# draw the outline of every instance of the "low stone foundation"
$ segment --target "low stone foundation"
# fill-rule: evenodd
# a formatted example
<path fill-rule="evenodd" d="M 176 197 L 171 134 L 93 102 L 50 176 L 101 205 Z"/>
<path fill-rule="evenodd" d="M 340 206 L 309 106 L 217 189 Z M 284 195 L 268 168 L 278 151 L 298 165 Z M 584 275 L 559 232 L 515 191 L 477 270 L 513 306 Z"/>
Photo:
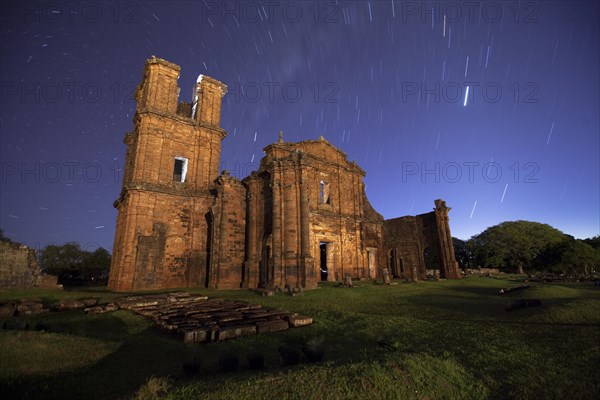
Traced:
<path fill-rule="evenodd" d="M 265 309 L 260 305 L 251 304 L 243 301 L 228 300 L 217 298 L 209 299 L 205 296 L 191 295 L 185 292 L 140 296 L 131 296 L 115 302 L 118 308 L 130 310 L 153 320 L 161 330 L 174 334 L 179 337 L 187 343 L 217 342 L 249 335 L 281 331 L 291 328 L 304 326 L 312 324 L 312 318 L 282 311 Z M 88 312 L 102 312 L 101 309 L 88 309 Z"/>

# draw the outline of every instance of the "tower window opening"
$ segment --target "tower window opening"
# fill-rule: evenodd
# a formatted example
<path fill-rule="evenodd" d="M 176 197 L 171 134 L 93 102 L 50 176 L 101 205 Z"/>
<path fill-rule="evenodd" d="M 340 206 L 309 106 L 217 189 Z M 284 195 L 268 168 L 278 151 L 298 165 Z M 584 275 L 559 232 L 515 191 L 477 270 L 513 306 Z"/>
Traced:
<path fill-rule="evenodd" d="M 185 182 L 186 177 L 187 173 L 187 166 L 188 160 L 187 158 L 179 157 L 175 157 L 173 173 L 173 181 L 180 182 Z"/>

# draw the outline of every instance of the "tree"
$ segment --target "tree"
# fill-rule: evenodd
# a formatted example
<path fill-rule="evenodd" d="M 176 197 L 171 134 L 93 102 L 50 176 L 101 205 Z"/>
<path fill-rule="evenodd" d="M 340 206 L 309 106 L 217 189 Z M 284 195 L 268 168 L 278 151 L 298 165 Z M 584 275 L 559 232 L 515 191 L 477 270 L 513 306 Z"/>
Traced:
<path fill-rule="evenodd" d="M 452 241 L 454 249 L 456 259 L 462 269 L 471 268 L 472 266 L 471 260 L 472 254 L 470 250 L 467 246 L 467 242 L 458 238 L 452 237 Z"/>
<path fill-rule="evenodd" d="M 11 239 L 5 236 L 4 237 L 4 233 L 2 229 L 0 229 L 0 241 L 3 242 L 11 243 L 12 241 Z"/>
<path fill-rule="evenodd" d="M 60 283 L 79 281 L 80 282 L 96 282 L 106 276 L 110 265 L 110 255 L 107 250 L 100 248 L 93 252 L 83 251 L 77 243 L 70 242 L 61 246 L 53 245 L 48 245 L 41 253 L 39 260 L 39 265 L 48 273 L 57 276 Z"/>
<path fill-rule="evenodd" d="M 598 235 L 591 238 L 583 239 L 583 243 L 584 242 L 589 245 L 595 249 L 600 249 L 600 235 Z"/>
<path fill-rule="evenodd" d="M 539 263 L 554 272 L 559 272 L 564 274 L 575 273 L 579 273 L 588 274 L 593 273 L 599 268 L 600 262 L 600 248 L 595 248 L 584 241 L 580 240 L 570 239 L 548 248 L 539 256 Z"/>
<path fill-rule="evenodd" d="M 85 252 L 80 268 L 83 279 L 87 282 L 99 282 L 105 280 L 107 277 L 111 262 L 111 257 L 109 252 L 103 248 L 99 248 L 93 252 Z"/>
<path fill-rule="evenodd" d="M 467 242 L 467 247 L 473 254 L 477 264 L 484 267 L 494 267 L 509 271 L 523 273 L 527 269 L 535 268 L 537 256 L 550 246 L 556 245 L 571 237 L 546 224 L 526 221 L 509 221 L 489 228 L 480 234 L 473 237 Z"/>

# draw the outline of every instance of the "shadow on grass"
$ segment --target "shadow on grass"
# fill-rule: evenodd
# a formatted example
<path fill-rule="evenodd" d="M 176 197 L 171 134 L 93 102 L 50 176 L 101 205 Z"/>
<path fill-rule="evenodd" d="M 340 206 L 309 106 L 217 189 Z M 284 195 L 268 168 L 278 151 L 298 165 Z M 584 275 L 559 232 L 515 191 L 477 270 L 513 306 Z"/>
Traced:
<path fill-rule="evenodd" d="M 340 340 L 346 345 L 353 343 L 358 346 L 362 342 L 353 337 L 353 332 L 326 322 L 316 329 L 306 328 L 292 329 L 282 332 L 251 336 L 230 341 L 197 345 L 187 345 L 177 339 L 160 332 L 146 319 L 125 311 L 115 313 L 87 316 L 79 312 L 54 313 L 30 319 L 30 324 L 46 323 L 46 331 L 112 341 L 123 341 L 122 345 L 115 351 L 87 367 L 65 370 L 51 374 L 33 374 L 0 382 L 0 398 L 13 399 L 80 399 L 84 398 L 105 399 L 123 398 L 132 395 L 152 376 L 171 376 L 178 380 L 183 379 L 183 364 L 192 359 L 198 359 L 200 363 L 199 379 L 210 379 L 223 373 L 218 361 L 223 353 L 235 354 L 239 357 L 241 373 L 248 374 L 247 354 L 258 353 L 264 357 L 267 372 L 283 368 L 278 349 L 284 343 L 300 350 L 309 338 L 314 337 L 321 332 L 328 343 L 335 343 L 335 351 L 326 352 L 325 359 L 342 358 L 344 347 L 339 345 Z M 64 348 L 66 353 L 84 351 L 85 349 Z"/>
<path fill-rule="evenodd" d="M 518 299 L 535 297 L 535 292 L 522 291 L 504 295 L 489 295 L 483 302 L 481 298 L 469 298 L 453 296 L 421 295 L 414 295 L 410 297 L 410 303 L 421 308 L 425 307 L 430 311 L 418 316 L 417 319 L 439 321 L 473 322 L 505 324 L 540 325 L 573 326 L 600 326 L 598 323 L 573 322 L 561 322 L 545 318 L 545 311 L 567 307 L 573 303 L 581 301 L 581 297 L 571 297 L 543 299 L 541 307 L 533 307 L 509 311 L 505 310 L 509 304 Z M 461 290 L 477 292 L 477 288 L 462 287 Z"/>
<path fill-rule="evenodd" d="M 75 370 L 70 370 L 50 375 L 21 377 L 9 382 L 3 382 L 0 397 L 7 399 L 17 398 L 22 399 L 82 399 L 86 398 L 103 399 L 121 398 L 125 394 L 133 394 L 151 375 L 165 375 L 180 371 L 182 358 L 190 350 L 182 343 L 158 334 L 153 329 L 149 328 L 139 333 L 128 337 L 118 350 L 99 360 L 93 365 Z M 64 349 L 68 351 L 74 349 Z"/>
<path fill-rule="evenodd" d="M 30 330 L 41 330 L 56 333 L 67 334 L 104 340 L 115 341 L 120 341 L 130 333 L 130 325 L 122 319 L 123 316 L 128 319 L 129 315 L 122 314 L 118 316 L 111 313 L 91 315 L 86 315 L 81 311 L 71 311 L 67 312 L 54 312 L 40 315 L 15 317 L 14 319 L 6 320 L 6 326 L 9 330 L 15 326 L 23 326 L 26 321 Z M 149 323 L 140 318 L 136 321 L 140 324 L 149 325 Z"/>
<path fill-rule="evenodd" d="M 592 340 L 598 329 L 575 328 L 576 325 L 599 327 L 598 324 L 570 324 L 572 313 L 578 313 L 575 292 L 544 289 L 533 295 L 542 297 L 543 307 L 506 312 L 504 306 L 519 296 L 529 297 L 528 291 L 511 293 L 509 297 L 497 295 L 497 289 L 507 285 L 505 281 L 481 283 L 465 281 L 458 283 L 447 283 L 388 287 L 365 284 L 361 290 L 326 289 L 316 290 L 299 297 L 278 295 L 260 300 L 251 292 L 225 292 L 219 297 L 243 299 L 312 316 L 316 322 L 311 326 L 282 332 L 251 336 L 231 341 L 190 346 L 154 331 L 150 321 L 125 311 L 95 316 L 85 316 L 82 312 L 53 313 L 38 318 L 48 320 L 49 330 L 102 339 L 124 342 L 117 350 L 87 367 L 44 375 L 29 376 L 1 383 L 0 398 L 95 398 L 104 399 L 129 397 L 151 376 L 170 376 L 181 382 L 183 378 L 182 363 L 197 358 L 201 364 L 194 379 L 210 382 L 223 374 L 218 364 L 219 356 L 225 353 L 236 353 L 241 366 L 228 382 L 257 372 L 249 372 L 245 362 L 247 354 L 257 352 L 264 357 L 266 373 L 283 369 L 278 349 L 284 343 L 298 347 L 310 337 L 324 337 L 325 361 L 339 364 L 364 360 L 395 358 L 403 359 L 408 353 L 443 356 L 447 353 L 495 391 L 495 398 L 536 398 L 531 394 L 538 390 L 542 399 L 556 380 L 562 390 L 572 389 L 569 382 L 598 363 L 589 361 L 590 357 L 597 357 L 597 347 Z M 571 353 L 578 354 L 577 369 L 563 355 Z M 545 311 L 565 308 L 562 314 L 554 317 Z M 594 382 L 590 371 L 584 378 L 589 382 Z M 597 298 L 590 296 L 582 300 L 595 302 Z M 527 387 L 518 392 L 510 393 L 516 387 Z M 552 366 L 554 373 L 548 375 L 548 366 Z M 65 349 L 65 351 L 85 351 L 85 349 Z M 564 297 L 551 297 L 557 293 Z"/>

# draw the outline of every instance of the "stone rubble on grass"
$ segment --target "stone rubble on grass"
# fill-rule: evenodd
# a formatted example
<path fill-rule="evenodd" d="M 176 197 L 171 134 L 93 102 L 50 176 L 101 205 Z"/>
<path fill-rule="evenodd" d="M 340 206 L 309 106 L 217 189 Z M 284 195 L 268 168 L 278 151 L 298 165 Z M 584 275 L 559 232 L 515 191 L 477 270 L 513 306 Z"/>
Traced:
<path fill-rule="evenodd" d="M 161 330 L 176 335 L 188 343 L 195 343 L 221 341 L 250 335 L 280 331 L 312 324 L 312 318 L 277 310 L 271 310 L 263 309 L 261 305 L 250 304 L 246 302 L 216 298 L 209 299 L 205 296 L 191 295 L 185 292 L 179 292 L 158 295 L 132 296 L 117 300 L 115 304 L 120 308 L 132 311 L 153 320 Z"/>
<path fill-rule="evenodd" d="M 521 285 L 516 287 L 500 289 L 499 294 L 504 294 L 522 290 L 530 288 L 530 286 L 528 285 Z"/>
<path fill-rule="evenodd" d="M 16 307 L 18 315 L 28 315 L 37 314 L 50 311 L 48 309 L 44 309 L 44 305 L 40 302 L 27 301 L 25 302 L 21 301 Z"/>
<path fill-rule="evenodd" d="M 598 281 L 600 278 L 597 274 L 570 274 L 572 275 L 559 274 L 539 273 L 535 275 L 529 275 L 529 280 L 533 282 L 543 282 L 547 283 L 560 282 L 573 282 L 571 283 L 587 282 L 589 281 L 594 282 Z"/>
<path fill-rule="evenodd" d="M 229 300 L 189 294 L 185 292 L 124 297 L 106 304 L 100 304 L 94 299 L 77 300 L 64 298 L 54 309 L 60 311 L 84 310 L 88 314 L 99 314 L 123 309 L 131 311 L 153 320 L 161 330 L 175 335 L 190 343 L 212 342 L 237 338 L 243 336 L 281 331 L 312 324 L 312 318 L 282 311 L 265 309 L 261 305 L 251 304 L 243 301 Z M 23 299 L 17 303 L 0 304 L 0 316 L 27 315 L 51 311 L 38 299 Z M 291 295 L 303 294 L 301 290 L 288 289 Z"/>
<path fill-rule="evenodd" d="M 59 304 L 51 308 L 43 303 L 41 298 L 24 298 L 17 301 L 13 301 L 5 303 L 0 303 L 0 318 L 6 318 L 16 316 L 33 315 L 51 312 L 52 311 L 64 311 L 85 310 L 90 313 L 94 313 L 93 311 L 89 312 L 88 310 L 99 308 L 108 311 L 113 311 L 118 309 L 118 307 L 111 308 L 107 305 L 102 306 L 98 306 L 98 301 L 95 299 L 86 299 L 82 300 L 66 299 L 61 300 Z"/>
<path fill-rule="evenodd" d="M 59 304 L 56 308 L 59 311 L 68 311 L 84 309 L 86 306 L 84 302 L 73 299 L 62 299 Z"/>

